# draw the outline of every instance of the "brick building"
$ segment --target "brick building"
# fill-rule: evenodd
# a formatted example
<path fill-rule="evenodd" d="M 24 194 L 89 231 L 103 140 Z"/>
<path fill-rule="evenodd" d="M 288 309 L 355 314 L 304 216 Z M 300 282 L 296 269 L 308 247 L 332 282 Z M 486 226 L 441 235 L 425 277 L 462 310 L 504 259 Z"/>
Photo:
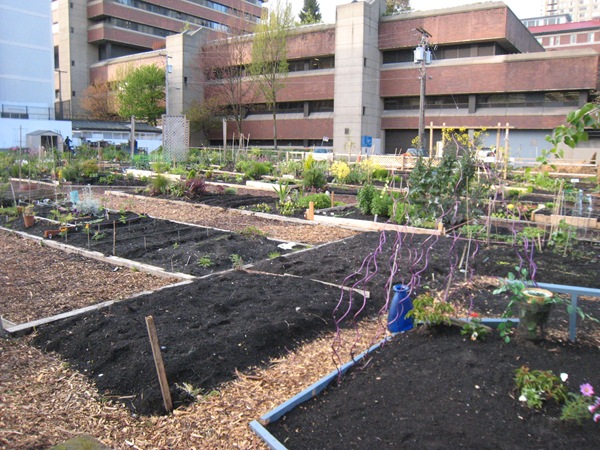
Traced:
<path fill-rule="evenodd" d="M 262 10 L 262 0 L 171 0 L 167 2 L 152 0 L 51 0 L 55 75 L 54 81 L 57 112 L 62 110 L 64 118 L 81 115 L 78 99 L 90 83 L 89 70 L 93 64 L 113 58 L 136 54 L 163 47 L 167 36 L 181 33 L 185 29 L 192 31 L 200 28 L 226 33 L 232 22 L 238 24 L 243 16 L 242 27 L 249 31 L 260 18 Z"/>
<path fill-rule="evenodd" d="M 432 59 L 426 68 L 425 145 L 434 150 L 443 126 L 488 130 L 488 145 L 509 145 L 514 156 L 533 157 L 546 147 L 545 137 L 556 126 L 563 123 L 567 113 L 587 102 L 598 87 L 599 54 L 593 49 L 573 49 L 548 52 L 503 2 L 489 2 L 431 11 L 415 12 L 385 16 L 385 0 L 370 0 L 339 5 L 336 12 L 336 23 L 300 27 L 293 30 L 288 42 L 288 57 L 290 72 L 278 100 L 278 140 L 280 145 L 309 146 L 328 141 L 336 154 L 360 153 L 366 137 L 374 143 L 370 151 L 390 153 L 410 147 L 419 130 L 420 66 L 413 62 L 413 53 L 422 38 L 421 30 L 427 30 Z M 233 40 L 207 42 L 200 32 L 168 37 L 166 50 L 175 68 L 169 75 L 169 86 L 181 87 L 169 95 L 169 109 L 173 115 L 182 113 L 191 98 L 216 98 L 226 105 L 228 100 L 219 91 L 222 80 L 202 78 L 210 69 L 210 58 L 199 64 L 202 55 L 223 53 Z M 272 115 L 258 96 L 254 97 L 244 119 L 242 132 L 252 144 L 273 145 Z M 213 145 L 223 145 L 223 130 L 217 130 L 209 137 Z M 227 126 L 227 139 L 231 141 L 237 133 L 232 119 Z M 577 149 L 577 157 L 588 158 L 594 151 Z M 241 39 L 250 49 L 252 36 Z M 106 67 L 96 67 L 94 71 L 107 71 Z M 248 63 L 250 51 L 243 53 Z"/>

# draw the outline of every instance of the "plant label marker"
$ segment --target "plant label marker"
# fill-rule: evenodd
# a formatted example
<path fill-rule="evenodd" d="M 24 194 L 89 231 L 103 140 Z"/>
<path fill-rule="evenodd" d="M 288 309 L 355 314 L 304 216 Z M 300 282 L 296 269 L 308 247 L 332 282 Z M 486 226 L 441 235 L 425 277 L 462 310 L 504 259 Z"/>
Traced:
<path fill-rule="evenodd" d="M 145 318 L 151 346 L 156 369 L 158 374 L 159 382 L 165 408 L 168 413 L 172 413 L 173 406 L 170 392 L 163 361 L 153 316 L 148 316 Z"/>

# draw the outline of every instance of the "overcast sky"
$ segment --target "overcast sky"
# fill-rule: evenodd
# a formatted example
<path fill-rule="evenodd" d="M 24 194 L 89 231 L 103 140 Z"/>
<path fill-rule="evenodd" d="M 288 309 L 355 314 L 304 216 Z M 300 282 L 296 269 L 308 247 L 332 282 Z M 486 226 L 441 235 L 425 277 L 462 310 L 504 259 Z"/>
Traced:
<path fill-rule="evenodd" d="M 519 18 L 535 17 L 541 15 L 543 0 L 503 0 Z M 411 7 L 415 10 L 426 10 L 457 6 L 481 2 L 480 0 L 411 0 Z M 324 23 L 333 23 L 335 19 L 335 9 L 337 5 L 351 3 L 351 0 L 317 0 L 322 14 Z M 304 5 L 304 0 L 289 0 L 292 5 L 295 18 Z M 269 4 L 274 4 L 278 0 L 269 0 Z"/>

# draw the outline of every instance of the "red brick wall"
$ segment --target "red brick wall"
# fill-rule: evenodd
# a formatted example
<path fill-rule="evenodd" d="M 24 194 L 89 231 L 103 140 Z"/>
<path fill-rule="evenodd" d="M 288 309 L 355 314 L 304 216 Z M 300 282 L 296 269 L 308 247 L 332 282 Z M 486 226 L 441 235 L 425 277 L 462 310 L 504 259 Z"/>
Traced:
<path fill-rule="evenodd" d="M 483 63 L 481 58 L 452 60 L 452 65 L 433 64 L 427 68 L 427 75 L 432 78 L 427 80 L 427 95 L 484 93 L 553 90 L 594 89 L 598 87 L 597 75 L 599 60 L 598 55 L 592 55 L 588 53 L 587 56 L 534 59 L 533 57 L 497 63 Z M 418 69 L 413 66 L 401 69 L 385 70 L 381 72 L 381 97 L 419 95 Z"/>
<path fill-rule="evenodd" d="M 333 130 L 333 119 L 284 119 L 282 115 L 277 116 L 278 137 L 288 139 L 320 139 L 324 136 L 332 136 Z M 247 120 L 243 122 L 243 132 L 253 140 L 268 140 L 273 139 L 273 122 L 271 118 L 268 120 Z M 234 131 L 237 135 L 235 124 L 229 123 L 227 132 L 228 139 L 232 139 Z M 222 139 L 222 131 L 218 130 L 211 133 L 210 139 Z"/>

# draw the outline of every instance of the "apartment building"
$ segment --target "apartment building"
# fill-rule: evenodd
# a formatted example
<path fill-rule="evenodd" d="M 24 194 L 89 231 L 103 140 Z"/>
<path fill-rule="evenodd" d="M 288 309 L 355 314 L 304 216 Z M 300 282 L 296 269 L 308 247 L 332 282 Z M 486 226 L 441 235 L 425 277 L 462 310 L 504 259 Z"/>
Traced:
<path fill-rule="evenodd" d="M 184 30 L 208 29 L 218 33 L 227 33 L 232 24 L 250 31 L 261 15 L 263 0 L 173 0 L 166 2 L 151 0 L 51 0 L 55 74 L 54 80 L 56 111 L 64 117 L 78 117 L 81 113 L 79 98 L 90 83 L 89 69 L 93 64 L 112 58 L 146 52 L 150 50 L 164 47 L 166 36 L 180 33 Z"/>
<path fill-rule="evenodd" d="M 71 134 L 71 123 L 56 121 L 54 109 L 53 66 L 53 51 L 49 3 L 36 0 L 0 0 L 0 89 L 0 149 L 27 146 L 27 134 L 43 131 L 66 136 Z"/>
<path fill-rule="evenodd" d="M 552 15 L 569 14 L 572 18 L 573 21 L 584 21 L 591 20 L 595 17 L 600 16 L 600 0 L 545 0 L 543 10 L 543 15 L 551 16 Z"/>

